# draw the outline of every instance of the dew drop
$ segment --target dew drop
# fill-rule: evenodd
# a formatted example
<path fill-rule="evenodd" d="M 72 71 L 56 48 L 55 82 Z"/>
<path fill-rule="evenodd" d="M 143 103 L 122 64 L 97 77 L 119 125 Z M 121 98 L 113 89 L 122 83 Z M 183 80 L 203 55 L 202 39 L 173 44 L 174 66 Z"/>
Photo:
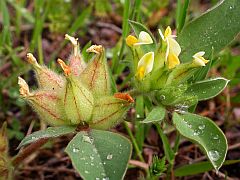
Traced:
<path fill-rule="evenodd" d="M 112 154 L 108 154 L 107 157 L 108 160 L 110 160 L 114 157 L 113 156 Z"/>
<path fill-rule="evenodd" d="M 95 180 L 99 180 L 101 179 L 97 177 Z"/>
<path fill-rule="evenodd" d="M 209 156 L 209 158 L 213 161 L 217 161 L 220 157 L 219 153 L 217 152 L 219 151 L 213 150 L 212 150 L 208 152 Z"/>
<path fill-rule="evenodd" d="M 219 138 L 218 134 L 217 136 L 216 134 L 213 138 L 214 140 L 218 140 Z"/>
<path fill-rule="evenodd" d="M 109 177 L 105 177 L 101 180 L 109 180 Z"/>
<path fill-rule="evenodd" d="M 203 124 L 201 125 L 199 125 L 198 128 L 202 130 L 205 129 L 206 126 Z"/>
<path fill-rule="evenodd" d="M 135 116 L 138 118 L 140 118 L 140 115 L 138 114 Z"/>
<path fill-rule="evenodd" d="M 83 135 L 83 141 L 91 144 L 93 143 L 93 138 L 88 137 L 90 136 Z"/>
<path fill-rule="evenodd" d="M 31 137 L 32 140 L 36 140 L 37 138 L 34 136 Z"/>
<path fill-rule="evenodd" d="M 106 174 L 105 173 L 101 173 L 102 176 L 106 176 Z"/>
<path fill-rule="evenodd" d="M 84 172 L 87 174 L 89 174 L 89 171 L 85 170 Z"/>
<path fill-rule="evenodd" d="M 73 150 L 74 153 L 76 153 L 80 151 L 79 149 L 74 147 Z"/>
<path fill-rule="evenodd" d="M 193 135 L 196 136 L 200 135 L 202 132 L 202 130 L 198 129 L 196 131 L 195 129 Z"/>
<path fill-rule="evenodd" d="M 94 160 L 94 157 L 92 156 L 89 157 L 91 158 L 89 159 Z"/>

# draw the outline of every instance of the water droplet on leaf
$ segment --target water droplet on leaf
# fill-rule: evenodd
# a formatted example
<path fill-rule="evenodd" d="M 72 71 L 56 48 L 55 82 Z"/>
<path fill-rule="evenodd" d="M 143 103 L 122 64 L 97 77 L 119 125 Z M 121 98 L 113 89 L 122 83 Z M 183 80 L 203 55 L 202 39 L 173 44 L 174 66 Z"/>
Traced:
<path fill-rule="evenodd" d="M 213 150 L 212 150 L 208 152 L 209 156 L 209 158 L 213 161 L 217 161 L 220 157 L 219 153 L 217 152 L 219 151 Z"/>
<path fill-rule="evenodd" d="M 199 125 L 198 128 L 202 130 L 205 129 L 206 126 L 203 124 L 201 125 Z"/>
<path fill-rule="evenodd" d="M 74 153 L 76 153 L 80 151 L 79 149 L 74 147 L 73 150 Z"/>
<path fill-rule="evenodd" d="M 88 137 L 90 136 L 83 135 L 83 141 L 91 144 L 93 143 L 93 138 Z"/>
<path fill-rule="evenodd" d="M 219 138 L 218 134 L 217 136 L 216 134 L 213 138 L 214 140 L 218 140 Z"/>
<path fill-rule="evenodd" d="M 108 160 L 110 160 L 114 157 L 113 156 L 112 154 L 108 154 L 107 157 Z"/>

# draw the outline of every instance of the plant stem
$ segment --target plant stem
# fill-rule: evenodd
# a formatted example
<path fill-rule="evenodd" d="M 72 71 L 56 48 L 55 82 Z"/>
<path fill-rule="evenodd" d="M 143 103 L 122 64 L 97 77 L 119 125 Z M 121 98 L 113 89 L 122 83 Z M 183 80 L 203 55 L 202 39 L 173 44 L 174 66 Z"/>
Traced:
<path fill-rule="evenodd" d="M 46 143 L 47 143 L 48 139 L 46 138 L 42 139 L 41 139 L 34 143 L 30 145 L 21 151 L 14 157 L 13 157 L 12 161 L 12 165 L 15 167 L 17 166 L 25 159 L 37 150 Z"/>
<path fill-rule="evenodd" d="M 135 138 L 133 135 L 131 130 L 128 126 L 127 122 L 125 121 L 124 120 L 124 124 L 128 134 L 129 135 L 131 140 L 133 144 L 133 146 L 136 152 L 138 157 L 139 157 L 140 161 L 145 162 L 144 157 L 143 159 L 142 153 L 139 148 Z"/>

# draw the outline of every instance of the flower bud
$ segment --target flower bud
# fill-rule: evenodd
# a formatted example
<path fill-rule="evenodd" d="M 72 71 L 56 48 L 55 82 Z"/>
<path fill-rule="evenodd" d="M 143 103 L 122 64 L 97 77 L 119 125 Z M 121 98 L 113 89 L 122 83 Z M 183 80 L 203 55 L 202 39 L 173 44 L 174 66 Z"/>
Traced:
<path fill-rule="evenodd" d="M 53 71 L 44 66 L 40 66 L 37 62 L 35 57 L 30 53 L 28 53 L 27 56 L 27 60 L 33 67 L 35 71 L 35 73 L 39 87 L 45 90 L 49 90 L 53 91 L 62 89 L 64 85 L 64 78 L 60 75 L 59 75 Z"/>
<path fill-rule="evenodd" d="M 192 64 L 197 67 L 201 67 L 206 65 L 204 64 L 206 64 L 210 61 L 208 60 L 207 60 L 202 56 L 206 53 L 203 51 L 201 51 L 193 55 L 193 59 L 194 57 Z"/>
<path fill-rule="evenodd" d="M 18 77 L 18 83 L 20 87 L 20 94 L 33 108 L 38 114 L 41 119 L 49 124 L 53 126 L 68 124 L 67 118 L 64 112 L 64 108 L 61 102 L 61 97 L 55 92 L 51 92 L 43 90 L 39 91 L 31 92 L 30 93 L 29 88 L 25 80 L 20 77 Z"/>
<path fill-rule="evenodd" d="M 66 78 L 67 78 L 67 82 L 64 89 L 65 89 L 63 93 L 63 103 L 65 111 L 72 124 L 78 124 L 82 121 L 86 121 L 87 123 L 90 119 L 93 108 L 93 98 L 92 94 L 80 81 L 77 77 L 73 75 L 71 70 L 69 66 L 66 65 L 63 61 L 59 60 L 58 61 L 58 62 L 64 70 Z"/>
<path fill-rule="evenodd" d="M 108 70 L 107 63 L 105 55 L 105 51 L 103 47 L 100 45 L 94 45 L 87 49 L 87 52 L 92 52 L 96 53 L 96 55 L 93 59 L 88 65 L 86 69 L 82 72 L 80 76 L 81 80 L 92 93 L 95 96 L 110 95 L 111 93 L 111 84 Z"/>
<path fill-rule="evenodd" d="M 116 125 L 122 118 L 123 117 L 127 110 L 134 101 L 131 96 L 125 93 L 117 93 L 113 96 L 105 96 L 101 98 L 97 99 L 97 100 L 94 106 L 92 118 L 91 122 L 89 124 L 91 128 L 100 129 L 108 129 Z"/>
<path fill-rule="evenodd" d="M 79 76 L 82 71 L 86 68 L 86 65 L 80 53 L 78 41 L 77 40 L 79 39 L 69 36 L 68 34 L 65 35 L 65 39 L 69 40 L 69 42 L 70 40 L 73 46 L 73 52 L 70 56 L 69 59 L 69 66 L 73 74 L 73 75 L 78 76 Z"/>
<path fill-rule="evenodd" d="M 175 84 L 175 85 L 180 84 L 187 81 L 193 74 L 195 72 L 196 68 L 192 63 L 184 63 L 179 65 L 174 69 L 173 70 L 169 75 L 167 80 L 166 85 Z"/>

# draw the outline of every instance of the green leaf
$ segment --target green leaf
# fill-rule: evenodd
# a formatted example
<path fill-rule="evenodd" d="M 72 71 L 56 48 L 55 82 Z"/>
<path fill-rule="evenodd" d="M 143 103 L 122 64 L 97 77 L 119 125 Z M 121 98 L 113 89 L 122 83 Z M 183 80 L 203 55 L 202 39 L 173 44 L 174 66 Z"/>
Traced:
<path fill-rule="evenodd" d="M 197 82 L 193 84 L 189 87 L 185 93 L 188 95 L 193 95 L 197 96 L 199 101 L 204 100 L 206 100 L 212 98 L 216 96 L 224 90 L 224 89 L 227 85 L 229 81 L 229 80 L 226 79 L 221 77 L 217 77 L 219 78 L 210 79 Z"/>
<path fill-rule="evenodd" d="M 39 140 L 39 139 L 46 138 L 51 138 L 60 136 L 71 133 L 75 133 L 75 131 L 76 127 L 72 126 L 60 126 L 56 127 L 48 127 L 47 129 L 43 130 L 37 131 L 25 137 L 21 142 L 18 147 L 19 148 L 26 145 Z"/>
<path fill-rule="evenodd" d="M 215 53 L 217 53 L 223 48 L 230 43 L 239 32 L 240 30 L 240 23 L 239 19 L 240 15 L 240 0 L 224 0 L 216 6 L 188 24 L 186 25 L 178 36 L 178 41 L 182 48 L 182 52 L 180 58 L 183 62 L 187 62 L 193 60 L 192 56 L 197 52 L 202 51 L 206 51 L 206 57 L 209 57 L 213 48 Z"/>
<path fill-rule="evenodd" d="M 149 123 L 162 121 L 164 119 L 166 112 L 165 108 L 163 106 L 159 106 L 152 109 L 152 110 L 142 122 L 143 123 Z"/>
<path fill-rule="evenodd" d="M 194 142 L 200 145 L 201 148 L 205 153 L 209 159 L 215 169 L 218 170 L 222 165 L 225 159 L 227 151 L 227 141 L 224 134 L 223 133 L 219 127 L 212 121 L 208 118 L 193 114 L 189 113 L 188 113 L 181 115 L 174 113 L 173 118 L 173 122 L 180 134 Z"/>
<path fill-rule="evenodd" d="M 180 177 L 193 175 L 208 172 L 206 171 L 211 171 L 213 168 L 210 162 L 206 161 L 205 162 L 201 162 L 193 164 L 186 165 L 178 168 L 174 170 L 174 174 L 176 177 Z M 222 164 L 225 165 L 229 165 L 237 163 L 240 163 L 240 160 L 227 160 Z"/>
<path fill-rule="evenodd" d="M 110 179 L 119 180 L 123 179 L 123 177 L 126 171 L 127 165 L 131 155 L 131 144 L 128 139 L 118 134 L 107 131 L 95 130 L 88 131 L 90 132 L 85 131 L 79 132 L 72 140 L 68 145 L 65 151 L 70 156 L 73 165 L 83 179 Z"/>

